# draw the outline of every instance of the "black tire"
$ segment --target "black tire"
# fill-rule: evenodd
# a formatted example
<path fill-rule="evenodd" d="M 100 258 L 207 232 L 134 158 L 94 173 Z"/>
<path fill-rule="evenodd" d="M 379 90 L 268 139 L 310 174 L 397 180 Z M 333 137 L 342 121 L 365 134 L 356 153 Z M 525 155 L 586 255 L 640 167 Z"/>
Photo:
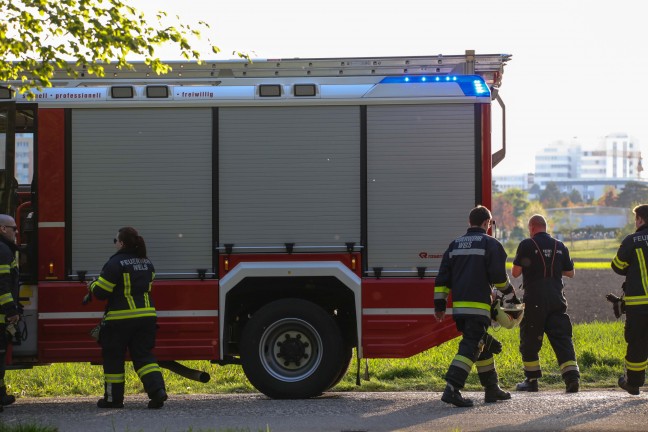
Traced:
<path fill-rule="evenodd" d="M 340 370 L 337 376 L 327 390 L 334 387 L 343 379 L 347 372 L 351 362 L 352 358 L 353 351 L 351 347 L 345 347 L 342 361 Z"/>
<path fill-rule="evenodd" d="M 314 397 L 323 393 L 339 375 L 345 352 L 340 329 L 332 318 L 320 307 L 310 302 L 299 299 L 286 299 L 273 302 L 263 307 L 253 315 L 243 330 L 240 350 L 243 369 L 248 379 L 254 387 L 269 397 L 277 399 L 297 399 Z"/>

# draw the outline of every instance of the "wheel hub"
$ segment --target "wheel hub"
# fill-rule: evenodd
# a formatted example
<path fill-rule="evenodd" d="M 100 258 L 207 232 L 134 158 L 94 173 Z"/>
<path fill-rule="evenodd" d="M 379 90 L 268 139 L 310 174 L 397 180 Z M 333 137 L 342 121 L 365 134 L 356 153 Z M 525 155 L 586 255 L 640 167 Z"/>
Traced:
<path fill-rule="evenodd" d="M 293 338 L 290 333 L 285 333 L 283 340 L 278 340 L 276 345 L 278 349 L 276 356 L 283 361 L 284 366 L 288 367 L 291 363 L 298 367 L 299 367 L 302 361 L 309 358 L 310 344 L 308 341 L 304 341 L 301 334 L 298 334 Z"/>

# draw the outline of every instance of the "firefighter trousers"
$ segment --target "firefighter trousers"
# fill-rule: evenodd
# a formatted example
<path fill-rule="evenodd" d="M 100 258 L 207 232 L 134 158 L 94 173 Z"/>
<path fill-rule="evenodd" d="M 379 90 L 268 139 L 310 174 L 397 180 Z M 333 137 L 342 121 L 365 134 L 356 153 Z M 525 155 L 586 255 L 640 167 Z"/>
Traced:
<path fill-rule="evenodd" d="M 495 367 L 493 353 L 484 348 L 483 338 L 487 331 L 490 325 L 490 318 L 479 316 L 469 316 L 465 315 L 460 317 L 455 317 L 455 321 L 458 331 L 463 333 L 462 339 L 459 344 L 458 352 L 451 363 L 445 377 L 446 381 L 456 389 L 462 389 L 472 368 L 473 364 L 476 366 L 480 382 L 485 387 L 491 387 L 498 384 L 498 376 Z"/>
<path fill-rule="evenodd" d="M 566 382 L 580 378 L 572 337 L 572 325 L 567 312 L 567 305 L 562 288 L 562 281 L 548 278 L 527 286 L 525 282 L 523 302 L 525 303 L 525 314 L 520 326 L 520 349 L 526 378 L 535 379 L 542 377 L 539 355 L 543 342 L 543 338 L 546 334 L 558 361 L 563 379 Z"/>
<path fill-rule="evenodd" d="M 123 402 L 124 396 L 126 352 L 129 353 L 135 370 L 143 384 L 145 392 L 151 397 L 160 389 L 164 389 L 165 385 L 160 368 L 152 352 L 155 342 L 157 328 L 155 316 L 140 318 L 106 321 L 100 333 L 100 342 L 102 349 L 105 389 L 104 399 L 108 402 Z"/>
<path fill-rule="evenodd" d="M 626 311 L 626 318 L 624 334 L 627 347 L 625 361 L 625 367 L 628 385 L 634 387 L 640 387 L 644 385 L 646 368 L 648 364 L 648 314 L 635 313 L 629 307 Z"/>
<path fill-rule="evenodd" d="M 5 381 L 4 381 L 6 370 L 6 361 L 7 351 L 9 344 L 9 336 L 7 333 L 6 328 L 7 328 L 5 323 L 0 323 L 0 387 L 5 387 Z"/>

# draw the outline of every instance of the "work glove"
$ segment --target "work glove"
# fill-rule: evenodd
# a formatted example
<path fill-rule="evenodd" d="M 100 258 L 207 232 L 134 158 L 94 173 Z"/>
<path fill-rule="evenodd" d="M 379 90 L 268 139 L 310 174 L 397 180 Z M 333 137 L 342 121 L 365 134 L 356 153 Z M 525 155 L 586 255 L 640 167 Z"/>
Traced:
<path fill-rule="evenodd" d="M 612 303 L 613 311 L 615 318 L 619 319 L 621 315 L 625 313 L 625 302 L 623 296 L 619 297 L 611 293 L 605 296 L 607 300 Z"/>
<path fill-rule="evenodd" d="M 497 340 L 489 333 L 485 333 L 484 337 L 482 339 L 483 345 L 483 350 L 489 352 L 493 354 L 497 354 L 501 353 L 502 349 L 502 344 Z"/>
<path fill-rule="evenodd" d="M 515 305 L 521 304 L 521 301 L 517 297 L 515 293 L 514 287 L 509 283 L 508 287 L 501 293 L 503 294 L 502 299 L 502 305 L 506 308 Z"/>

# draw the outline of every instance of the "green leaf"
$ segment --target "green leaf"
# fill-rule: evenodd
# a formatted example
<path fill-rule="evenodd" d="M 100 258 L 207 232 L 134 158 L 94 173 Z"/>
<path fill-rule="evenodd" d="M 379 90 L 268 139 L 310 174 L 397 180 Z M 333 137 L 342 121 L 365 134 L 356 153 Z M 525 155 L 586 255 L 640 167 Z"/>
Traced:
<path fill-rule="evenodd" d="M 157 12 L 152 21 L 134 7 L 120 0 L 10 0 L 0 0 L 0 59 L 0 81 L 20 81 L 15 85 L 22 93 L 29 94 L 32 87 L 50 86 L 56 68 L 74 77 L 81 71 L 91 75 L 104 76 L 104 65 L 115 61 L 121 69 L 133 69 L 126 57 L 132 54 L 141 56 L 155 74 L 169 73 L 172 69 L 156 57 L 156 50 L 161 46 L 175 46 L 184 58 L 200 59 L 203 53 L 192 47 L 195 41 L 201 37 L 201 30 L 211 28 L 205 21 L 185 24 L 179 16 L 172 18 L 164 11 Z M 217 54 L 221 50 L 211 45 L 211 53 Z M 163 19 L 170 22 L 162 24 Z"/>

